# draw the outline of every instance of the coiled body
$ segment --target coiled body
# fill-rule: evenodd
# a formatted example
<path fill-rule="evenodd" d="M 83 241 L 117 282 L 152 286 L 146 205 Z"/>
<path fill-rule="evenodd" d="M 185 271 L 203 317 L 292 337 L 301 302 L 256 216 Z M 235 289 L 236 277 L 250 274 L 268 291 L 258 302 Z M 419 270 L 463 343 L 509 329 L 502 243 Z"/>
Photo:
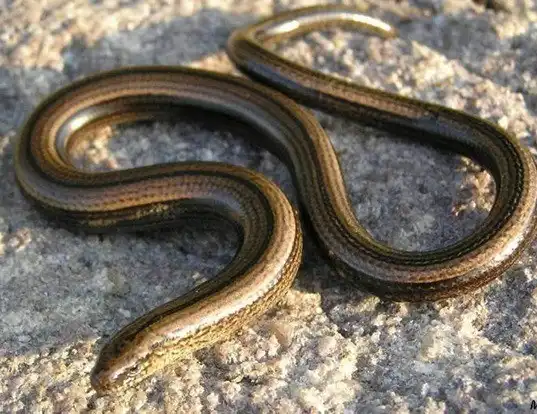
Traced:
<path fill-rule="evenodd" d="M 122 329 L 103 349 L 91 378 L 95 389 L 108 391 L 136 383 L 161 367 L 231 334 L 266 310 L 284 294 L 298 271 L 302 249 L 301 231 L 294 210 L 279 189 L 258 174 L 239 167 L 216 163 L 176 163 L 94 174 L 77 170 L 69 160 L 69 148 L 91 127 L 143 119 L 168 119 L 183 108 L 194 107 L 220 113 L 250 126 L 258 132 L 251 137 L 256 144 L 275 153 L 291 169 L 302 206 L 328 256 L 341 273 L 362 288 L 395 300 L 433 300 L 459 294 L 487 283 L 510 266 L 535 233 L 537 192 L 535 164 L 528 151 L 501 129 L 488 122 L 451 109 L 359 86 L 312 71 L 278 57 L 265 47 L 267 43 L 310 30 L 335 24 L 363 28 L 388 36 L 395 34 L 391 26 L 341 6 L 306 8 L 285 13 L 236 31 L 228 42 L 228 55 L 243 72 L 266 86 L 233 77 L 178 67 L 135 67 L 103 73 L 72 84 L 51 96 L 37 108 L 20 133 L 15 162 L 17 179 L 24 193 L 49 215 L 58 218 L 65 225 L 94 231 L 131 230 L 169 225 L 193 216 L 216 218 L 234 223 L 243 241 L 233 261 L 219 275 L 178 299 L 159 307 Z M 470 236 L 446 248 L 424 252 L 399 251 L 374 240 L 354 217 L 333 146 L 315 118 L 295 101 L 471 157 L 491 171 L 497 187 L 497 197 L 488 218 Z"/>

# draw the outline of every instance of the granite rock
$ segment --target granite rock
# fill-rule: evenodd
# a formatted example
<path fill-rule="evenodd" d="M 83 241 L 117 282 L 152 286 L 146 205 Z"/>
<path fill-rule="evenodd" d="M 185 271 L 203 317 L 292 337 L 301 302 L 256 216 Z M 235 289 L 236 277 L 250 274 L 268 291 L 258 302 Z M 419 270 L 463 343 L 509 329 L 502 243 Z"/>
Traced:
<path fill-rule="evenodd" d="M 296 280 L 284 301 L 238 335 L 169 368 L 121 395 L 98 398 L 90 387 L 89 372 L 104 341 L 126 322 L 210 278 L 232 258 L 238 240 L 222 230 L 202 231 L 194 224 L 183 228 L 146 234 L 86 235 L 55 227 L 37 212 L 16 187 L 12 155 L 17 131 L 34 107 L 44 96 L 73 80 L 106 69 L 138 64 L 185 65 L 236 74 L 223 49 L 231 30 L 278 11 L 314 4 L 307 0 L 203 0 L 138 0 L 52 1 L 19 0 L 1 3 L 0 21 L 0 233 L 0 412 L 243 412 L 382 412 L 503 411 L 529 408 L 532 399 L 537 399 L 537 278 L 534 243 L 517 264 L 496 281 L 472 294 L 431 304 L 391 303 L 352 288 L 329 267 L 307 233 L 305 260 Z M 502 2 L 509 12 L 467 0 L 353 2 L 365 11 L 396 24 L 401 36 L 390 41 L 344 31 L 314 33 L 278 46 L 278 52 L 292 60 L 362 84 L 449 106 L 488 119 L 507 129 L 535 153 L 537 128 L 537 2 L 526 0 Z M 470 233 L 486 216 L 494 200 L 494 184 L 489 174 L 471 161 L 338 118 L 316 113 L 336 146 L 356 216 L 376 238 L 400 249 L 425 250 L 446 246 Z M 248 144 L 243 137 L 179 119 L 177 123 L 144 124 L 99 130 L 78 154 L 80 167 L 94 169 L 126 168 L 162 162 L 199 159 L 232 162 L 261 171 L 281 186 L 296 204 L 296 195 L 288 171 L 275 157 Z"/>

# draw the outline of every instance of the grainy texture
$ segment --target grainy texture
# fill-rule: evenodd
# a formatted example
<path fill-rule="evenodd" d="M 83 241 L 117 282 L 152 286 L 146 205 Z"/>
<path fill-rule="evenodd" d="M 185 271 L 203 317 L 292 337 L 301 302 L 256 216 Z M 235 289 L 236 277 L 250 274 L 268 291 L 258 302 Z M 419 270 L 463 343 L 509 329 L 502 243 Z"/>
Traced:
<path fill-rule="evenodd" d="M 286 301 L 236 338 L 204 351 L 116 398 L 96 399 L 89 386 L 89 374 L 103 335 L 111 334 L 133 317 L 185 291 L 211 275 L 232 257 L 235 240 L 223 231 L 204 235 L 194 227 L 158 234 L 89 236 L 52 227 L 24 200 L 15 185 L 12 160 L 15 133 L 32 108 L 50 91 L 87 73 L 130 64 L 184 64 L 227 72 L 233 69 L 222 48 L 232 29 L 275 11 L 312 4 L 306 1 L 273 2 L 223 1 L 163 3 L 151 2 L 49 2 L 46 7 L 27 1 L 5 3 L 0 14 L 0 166 L 3 178 L 0 200 L 0 307 L 1 313 L 0 412 L 78 412 L 87 408 L 97 412 L 137 410 L 143 412 L 275 412 L 392 410 L 438 412 L 446 409 L 503 410 L 529 407 L 532 398 L 537 398 L 536 273 L 532 247 L 518 264 L 497 281 L 473 295 L 428 305 L 393 304 L 364 294 L 346 285 L 319 257 L 310 240 L 302 270 Z M 534 150 L 537 127 L 537 5 L 529 1 L 514 1 L 510 14 L 495 13 L 469 1 L 383 2 L 381 8 L 371 7 L 369 12 L 397 24 L 402 38 L 388 42 L 344 32 L 311 35 L 280 48 L 281 53 L 302 63 L 373 86 L 454 107 L 499 123 Z M 378 238 L 400 248 L 421 250 L 446 245 L 468 233 L 484 217 L 494 198 L 491 178 L 472 163 L 335 118 L 319 115 L 337 148 L 357 216 Z M 182 159 L 215 159 L 247 165 L 269 175 L 293 197 L 288 172 L 271 156 L 244 144 L 239 137 L 207 130 L 180 120 L 176 125 L 143 125 L 98 133 L 83 162 L 87 167 L 111 168 Z"/>

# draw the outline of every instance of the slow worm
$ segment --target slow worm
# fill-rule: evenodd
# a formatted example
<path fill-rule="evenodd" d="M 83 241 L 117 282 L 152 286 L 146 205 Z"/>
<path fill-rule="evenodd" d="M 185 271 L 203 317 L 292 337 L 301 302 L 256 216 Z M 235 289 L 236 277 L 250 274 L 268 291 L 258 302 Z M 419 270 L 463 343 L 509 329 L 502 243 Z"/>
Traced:
<path fill-rule="evenodd" d="M 65 226 L 93 231 L 135 230 L 171 225 L 191 217 L 215 218 L 233 223 L 242 239 L 233 261 L 214 278 L 177 299 L 156 308 L 125 327 L 104 346 L 92 374 L 92 385 L 102 393 L 133 385 L 168 364 L 227 337 L 263 313 L 286 293 L 299 268 L 302 251 L 301 231 L 296 212 L 278 188 L 256 172 L 220 163 L 172 163 L 95 174 L 74 168 L 69 149 L 93 127 L 141 120 L 170 119 L 188 108 L 206 109 L 208 121 L 218 114 L 255 129 L 252 142 L 275 153 L 291 170 L 304 214 L 310 222 L 321 245 L 339 272 L 362 288 L 383 297 L 409 301 L 432 300 L 453 296 L 483 286 L 510 266 L 533 237 L 536 225 L 536 166 L 529 152 L 504 130 L 489 122 L 448 108 L 357 85 L 316 72 L 283 59 L 266 48 L 268 43 L 315 29 L 337 25 L 363 29 L 388 37 L 396 34 L 392 26 L 342 6 L 306 8 L 284 13 L 233 32 L 228 43 L 228 54 L 240 70 L 265 85 L 226 75 L 178 67 L 135 67 L 106 72 L 73 83 L 50 96 L 31 114 L 20 134 L 15 155 L 16 178 L 23 192 L 45 213 Z M 313 115 L 297 102 L 473 158 L 491 172 L 496 184 L 496 200 L 486 220 L 471 234 L 453 245 L 433 251 L 415 252 L 396 250 L 373 239 L 355 218 L 333 146 Z"/>

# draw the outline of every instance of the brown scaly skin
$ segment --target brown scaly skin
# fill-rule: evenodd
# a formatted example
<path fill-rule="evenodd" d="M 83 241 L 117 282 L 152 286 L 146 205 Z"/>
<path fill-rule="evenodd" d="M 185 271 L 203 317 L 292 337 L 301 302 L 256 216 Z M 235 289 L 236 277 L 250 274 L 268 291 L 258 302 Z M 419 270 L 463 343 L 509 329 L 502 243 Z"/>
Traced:
<path fill-rule="evenodd" d="M 251 141 L 277 154 L 291 169 L 305 214 L 325 252 L 342 274 L 360 287 L 392 300 L 435 300 L 471 291 L 498 276 L 513 263 L 535 234 L 537 193 L 535 164 L 529 152 L 506 132 L 491 123 L 451 109 L 352 84 L 309 70 L 279 57 L 264 47 L 268 43 L 318 28 L 340 25 L 363 28 L 385 36 L 394 36 L 394 30 L 383 22 L 364 16 L 343 5 L 301 9 L 277 15 L 233 33 L 228 44 L 228 55 L 243 72 L 268 86 L 212 72 L 176 67 L 136 67 L 102 73 L 72 84 L 52 95 L 37 108 L 21 130 L 15 156 L 16 178 L 23 191 L 46 214 L 70 227 L 96 231 L 134 230 L 168 226 L 193 216 L 217 218 L 233 222 L 243 241 L 232 263 L 213 279 L 182 296 L 147 313 L 119 331 L 103 349 L 91 377 L 93 386 L 100 392 L 111 392 L 137 383 L 160 368 L 230 335 L 260 315 L 285 295 L 297 272 L 302 254 L 301 229 L 293 209 L 281 191 L 261 175 L 235 166 L 218 163 L 176 163 L 95 174 L 77 170 L 69 160 L 69 150 L 88 128 L 143 119 L 171 119 L 179 106 L 195 107 L 222 114 L 254 128 Z M 404 252 L 376 242 L 354 217 L 335 152 L 328 138 L 313 116 L 290 98 L 305 104 L 473 158 L 490 171 L 497 185 L 497 198 L 488 218 L 474 233 L 452 246 L 429 252 Z"/>

